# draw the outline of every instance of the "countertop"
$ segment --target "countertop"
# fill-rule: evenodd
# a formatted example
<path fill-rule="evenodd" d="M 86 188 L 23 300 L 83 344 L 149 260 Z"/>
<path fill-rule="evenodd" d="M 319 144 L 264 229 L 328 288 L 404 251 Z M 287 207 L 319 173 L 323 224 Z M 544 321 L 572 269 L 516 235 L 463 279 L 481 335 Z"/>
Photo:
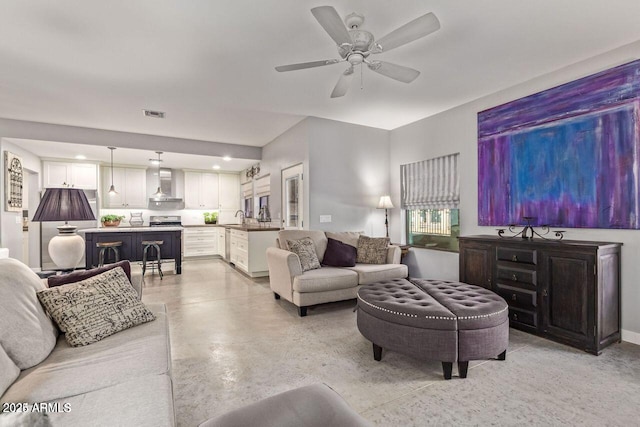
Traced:
<path fill-rule="evenodd" d="M 131 227 L 123 226 L 121 227 L 110 227 L 92 228 L 80 230 L 77 232 L 90 233 L 117 232 L 152 232 L 175 231 L 182 231 L 184 227 L 178 226 L 170 226 L 152 227 L 148 226 L 136 227 Z"/>
<path fill-rule="evenodd" d="M 197 227 L 217 227 L 228 228 L 243 231 L 251 231 L 249 232 L 258 231 L 279 231 L 282 229 L 278 227 L 268 226 L 263 226 L 251 224 L 247 225 L 235 224 L 201 224 L 197 225 L 182 225 L 186 228 Z"/>

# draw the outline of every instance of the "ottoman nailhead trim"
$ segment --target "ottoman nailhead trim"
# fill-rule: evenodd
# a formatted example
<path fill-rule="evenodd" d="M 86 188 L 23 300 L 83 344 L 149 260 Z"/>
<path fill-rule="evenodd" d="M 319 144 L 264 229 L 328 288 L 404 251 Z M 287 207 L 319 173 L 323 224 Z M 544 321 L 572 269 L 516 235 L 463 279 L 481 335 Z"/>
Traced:
<path fill-rule="evenodd" d="M 393 314 L 409 317 L 415 318 L 419 317 L 418 315 L 394 311 L 377 306 L 362 299 L 358 295 L 358 299 L 367 305 L 373 308 L 386 312 Z M 447 317 L 443 316 L 425 316 L 423 317 L 428 319 L 449 320 L 456 320 L 456 318 Z"/>
<path fill-rule="evenodd" d="M 507 310 L 508 310 L 508 307 L 503 308 L 503 309 L 493 313 L 482 315 L 470 316 L 458 317 L 459 320 L 466 320 L 473 319 L 484 318 L 502 313 Z"/>

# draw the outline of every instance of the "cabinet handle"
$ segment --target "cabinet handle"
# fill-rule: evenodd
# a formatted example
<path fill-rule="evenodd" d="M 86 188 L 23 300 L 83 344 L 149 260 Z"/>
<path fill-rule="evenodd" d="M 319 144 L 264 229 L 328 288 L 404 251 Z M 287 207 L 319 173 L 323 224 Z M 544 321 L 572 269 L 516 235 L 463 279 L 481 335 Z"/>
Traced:
<path fill-rule="evenodd" d="M 518 260 L 518 259 L 517 255 L 512 255 L 512 260 L 513 262 L 517 262 Z"/>
<path fill-rule="evenodd" d="M 543 289 L 543 296 L 546 297 L 548 296 L 548 292 L 547 289 Z"/>
<path fill-rule="evenodd" d="M 518 279 L 517 275 L 516 274 L 512 274 L 512 279 L 513 281 L 517 281 Z"/>
<path fill-rule="evenodd" d="M 514 302 L 515 301 L 517 300 L 517 295 L 514 293 L 511 298 Z"/>
<path fill-rule="evenodd" d="M 518 320 L 518 317 L 516 313 L 513 313 L 513 320 L 517 320 L 516 321 Z"/>

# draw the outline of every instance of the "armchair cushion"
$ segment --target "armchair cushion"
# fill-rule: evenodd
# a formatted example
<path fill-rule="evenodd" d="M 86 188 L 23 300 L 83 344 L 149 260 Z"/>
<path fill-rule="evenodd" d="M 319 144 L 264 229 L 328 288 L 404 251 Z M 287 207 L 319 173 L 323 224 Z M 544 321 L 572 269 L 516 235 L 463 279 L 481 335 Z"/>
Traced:
<path fill-rule="evenodd" d="M 373 238 L 361 235 L 358 239 L 357 254 L 357 262 L 365 264 L 382 264 L 386 263 L 387 256 L 390 239 L 388 238 Z"/>
<path fill-rule="evenodd" d="M 309 237 L 305 237 L 298 240 L 288 240 L 287 243 L 290 251 L 298 255 L 303 272 L 320 268 L 321 266 L 315 250 L 315 246 L 313 240 Z"/>
<path fill-rule="evenodd" d="M 357 255 L 357 248 L 351 245 L 332 238 L 328 238 L 327 249 L 326 249 L 322 265 L 338 267 L 350 267 L 355 266 Z"/>

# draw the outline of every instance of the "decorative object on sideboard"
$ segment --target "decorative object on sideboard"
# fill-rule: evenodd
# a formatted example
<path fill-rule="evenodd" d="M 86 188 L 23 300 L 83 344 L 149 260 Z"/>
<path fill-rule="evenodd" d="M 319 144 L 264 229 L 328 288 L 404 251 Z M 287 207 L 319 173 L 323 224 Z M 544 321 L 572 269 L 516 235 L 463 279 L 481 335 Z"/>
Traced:
<path fill-rule="evenodd" d="M 385 219 L 386 237 L 389 237 L 388 214 L 388 209 L 393 209 L 394 207 L 390 199 L 390 195 L 383 195 L 380 199 L 377 209 L 384 209 L 385 211 Z"/>
<path fill-rule="evenodd" d="M 559 241 L 563 239 L 565 230 L 550 230 L 549 225 L 544 225 L 540 226 L 541 233 L 538 233 L 531 224 L 535 217 L 522 217 L 526 221 L 526 225 L 519 225 L 513 224 L 509 225 L 508 230 L 513 235 L 507 236 L 504 235 L 506 229 L 497 229 L 499 238 L 511 238 L 520 237 L 523 239 L 532 239 L 536 236 L 546 240 L 555 240 Z M 544 237 L 551 232 L 553 232 L 555 237 Z M 518 231 L 516 227 L 523 227 L 523 229 Z"/>
<path fill-rule="evenodd" d="M 144 220 L 142 217 L 143 213 L 141 212 L 130 212 L 130 218 L 129 222 L 130 226 L 134 227 L 138 227 L 143 226 L 144 222 Z"/>
<path fill-rule="evenodd" d="M 253 165 L 252 167 L 247 169 L 245 175 L 246 173 L 246 177 L 251 179 L 260 174 L 260 166 L 258 163 L 257 165 Z"/>
<path fill-rule="evenodd" d="M 119 226 L 122 219 L 124 219 L 124 216 L 117 215 L 111 214 L 107 214 L 109 215 L 103 215 L 100 220 L 103 227 L 115 227 Z"/>
<path fill-rule="evenodd" d="M 83 238 L 76 233 L 77 227 L 69 225 L 67 221 L 85 221 L 96 220 L 84 190 L 72 188 L 47 188 L 34 215 L 33 221 L 65 221 L 64 225 L 57 227 L 59 234 L 50 240 L 48 250 L 53 262 L 61 269 L 75 269 L 80 261 L 85 250 L 85 243 Z"/>
<path fill-rule="evenodd" d="M 110 151 L 110 160 L 111 180 L 111 184 L 108 192 L 109 196 L 113 196 L 118 194 L 114 186 L 113 173 L 113 151 L 117 148 L 115 147 L 107 147 Z"/>
<path fill-rule="evenodd" d="M 5 202 L 5 210 L 9 212 L 22 212 L 23 188 L 23 181 L 24 177 L 22 163 L 22 159 L 18 156 L 5 150 Z"/>
<path fill-rule="evenodd" d="M 204 212 L 203 215 L 205 224 L 216 224 L 218 219 L 218 213 L 216 212 Z"/>

